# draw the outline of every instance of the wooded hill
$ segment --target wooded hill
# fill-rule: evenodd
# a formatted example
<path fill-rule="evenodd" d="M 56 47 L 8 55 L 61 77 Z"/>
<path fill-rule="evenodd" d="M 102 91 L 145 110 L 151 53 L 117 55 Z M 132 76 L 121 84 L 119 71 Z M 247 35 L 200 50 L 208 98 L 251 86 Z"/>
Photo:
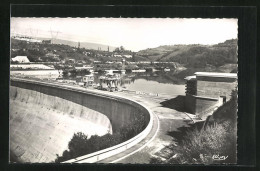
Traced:
<path fill-rule="evenodd" d="M 226 40 L 225 42 L 214 45 L 201 45 L 197 44 L 193 45 L 182 45 L 160 46 L 156 48 L 150 48 L 140 51 L 136 53 L 136 57 L 143 58 L 153 61 L 168 61 L 177 62 L 184 65 L 188 67 L 204 67 L 210 65 L 217 67 L 227 64 L 237 64 L 237 39 L 232 39 L 230 40 Z"/>
<path fill-rule="evenodd" d="M 11 40 L 11 58 L 12 58 L 16 56 L 27 56 L 30 61 L 33 62 L 58 62 L 62 60 L 69 59 L 75 59 L 76 61 L 80 60 L 89 63 L 93 62 L 95 60 L 106 61 L 107 55 L 112 55 L 112 52 L 94 50 L 92 49 L 80 48 L 76 48 L 72 46 L 63 44 L 48 44 L 44 43 L 28 42 L 20 40 L 12 39 Z"/>

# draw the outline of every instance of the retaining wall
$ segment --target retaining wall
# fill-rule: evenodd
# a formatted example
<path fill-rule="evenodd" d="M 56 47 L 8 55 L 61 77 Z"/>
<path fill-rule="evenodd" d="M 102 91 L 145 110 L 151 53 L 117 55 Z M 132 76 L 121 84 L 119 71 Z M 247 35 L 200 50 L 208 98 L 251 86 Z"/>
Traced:
<path fill-rule="evenodd" d="M 186 112 L 199 115 L 200 118 L 204 117 L 204 112 L 213 107 L 219 104 L 220 103 L 220 99 L 218 98 L 214 98 L 198 96 L 187 94 L 186 93 L 185 100 L 185 108 Z"/>

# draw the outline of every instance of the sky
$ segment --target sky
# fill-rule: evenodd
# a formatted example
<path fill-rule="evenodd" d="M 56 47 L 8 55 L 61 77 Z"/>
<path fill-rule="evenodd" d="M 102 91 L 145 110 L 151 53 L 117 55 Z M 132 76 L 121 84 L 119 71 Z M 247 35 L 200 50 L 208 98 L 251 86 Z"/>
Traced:
<path fill-rule="evenodd" d="M 82 42 L 97 43 L 116 47 L 123 46 L 128 50 L 137 51 L 144 49 L 157 47 L 163 45 L 188 44 L 199 44 L 210 45 L 224 42 L 225 40 L 237 38 L 238 31 L 237 19 L 192 19 L 170 18 L 15 18 L 11 17 L 11 35 L 18 34 L 34 37 L 51 38 L 50 37 L 78 42 Z"/>

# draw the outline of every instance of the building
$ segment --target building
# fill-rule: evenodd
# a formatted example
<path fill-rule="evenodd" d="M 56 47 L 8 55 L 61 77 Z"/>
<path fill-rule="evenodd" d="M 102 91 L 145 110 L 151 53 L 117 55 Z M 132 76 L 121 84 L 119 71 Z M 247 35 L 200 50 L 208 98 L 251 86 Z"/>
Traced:
<path fill-rule="evenodd" d="M 75 66 L 75 69 L 78 70 L 87 70 L 91 72 L 93 71 L 93 67 L 91 66 L 84 65 L 82 66 Z"/>
<path fill-rule="evenodd" d="M 26 36 L 15 36 L 11 38 L 13 38 L 19 40 L 30 42 L 36 43 L 40 43 L 43 41 L 41 40 Z"/>
<path fill-rule="evenodd" d="M 116 54 L 115 54 L 112 56 L 116 57 L 120 57 L 121 59 L 122 55 Z"/>
<path fill-rule="evenodd" d="M 90 75 L 85 75 L 82 79 L 82 80 L 84 84 L 84 86 L 89 87 L 87 86 L 92 86 L 94 82 L 94 75 L 92 74 L 88 74 Z"/>
<path fill-rule="evenodd" d="M 51 40 L 42 40 L 42 43 L 45 44 L 51 44 Z"/>
<path fill-rule="evenodd" d="M 114 91 L 112 90 L 118 91 L 118 86 L 120 78 L 120 75 L 119 74 L 115 74 L 114 75 L 113 70 L 108 70 L 105 76 L 101 76 L 98 78 L 100 83 L 99 82 L 100 87 L 99 87 L 102 91 L 103 89 L 103 88 L 107 89 L 109 91 Z M 103 87 L 103 84 L 104 84 L 108 87 L 104 88 L 106 87 Z"/>
<path fill-rule="evenodd" d="M 224 73 L 202 72 L 197 72 L 192 76 L 186 77 L 186 88 L 185 107 L 186 111 L 190 113 L 198 115 L 202 119 L 213 112 L 217 108 L 230 99 L 231 97 L 232 90 L 235 90 L 237 85 L 237 73 Z"/>
<path fill-rule="evenodd" d="M 49 57 L 55 58 L 56 56 L 56 58 L 60 56 L 59 55 L 52 53 L 48 53 L 44 56 Z"/>
<path fill-rule="evenodd" d="M 30 63 L 29 58 L 28 60 L 27 56 L 17 56 L 11 59 L 12 62 L 25 63 Z"/>
<path fill-rule="evenodd" d="M 128 58 L 132 58 L 132 55 L 123 55 L 123 57 Z"/>
<path fill-rule="evenodd" d="M 74 64 L 76 62 L 75 59 L 67 59 L 66 62 L 72 64 Z"/>

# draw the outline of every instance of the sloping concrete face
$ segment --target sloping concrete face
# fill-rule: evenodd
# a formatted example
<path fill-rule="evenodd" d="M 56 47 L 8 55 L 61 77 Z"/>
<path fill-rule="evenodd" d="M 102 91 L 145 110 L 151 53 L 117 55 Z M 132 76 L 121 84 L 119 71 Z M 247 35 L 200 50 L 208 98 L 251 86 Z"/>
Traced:
<path fill-rule="evenodd" d="M 44 85 L 15 81 L 11 81 L 10 94 L 10 153 L 21 162 L 51 162 L 55 160 L 57 154 L 61 155 L 63 151 L 67 149 L 68 143 L 75 132 L 83 132 L 89 136 L 94 134 L 101 135 L 118 131 L 130 121 L 136 119 L 140 113 L 144 115 L 148 125 L 149 120 L 149 116 L 142 107 L 128 100 L 121 99 L 95 94 L 90 94 Z"/>
<path fill-rule="evenodd" d="M 107 133 L 112 133 L 112 127 L 108 118 L 103 114 L 80 105 L 58 97 L 48 95 L 35 91 L 11 86 L 10 101 L 10 149 L 15 158 L 16 158 L 21 162 L 51 162 L 55 160 L 57 154 L 61 155 L 63 151 L 67 149 L 68 143 L 75 132 L 82 132 L 89 136 L 96 134 L 101 136 Z"/>

